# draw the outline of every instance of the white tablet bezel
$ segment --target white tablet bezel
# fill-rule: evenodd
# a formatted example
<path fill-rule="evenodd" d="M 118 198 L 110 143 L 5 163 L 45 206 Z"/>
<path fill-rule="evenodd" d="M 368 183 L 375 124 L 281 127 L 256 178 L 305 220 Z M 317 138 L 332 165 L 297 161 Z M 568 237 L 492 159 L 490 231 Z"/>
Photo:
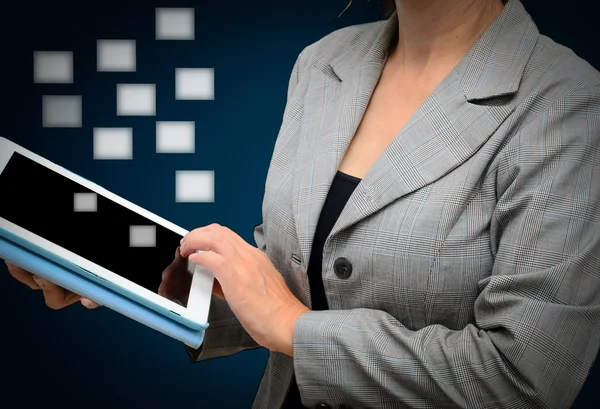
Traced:
<path fill-rule="evenodd" d="M 94 274 L 163 308 L 197 324 L 202 325 L 207 323 L 214 277 L 210 271 L 200 266 L 194 266 L 194 272 L 190 289 L 187 308 L 182 306 L 127 279 L 37 235 L 7 220 L 0 216 L 0 225 L 8 231 L 69 261 Z M 0 136 L 0 174 L 2 173 L 12 155 L 16 152 L 34 161 L 98 194 L 135 212 L 151 221 L 168 229 L 182 236 L 186 235 L 188 231 L 148 211 L 86 179 Z"/>

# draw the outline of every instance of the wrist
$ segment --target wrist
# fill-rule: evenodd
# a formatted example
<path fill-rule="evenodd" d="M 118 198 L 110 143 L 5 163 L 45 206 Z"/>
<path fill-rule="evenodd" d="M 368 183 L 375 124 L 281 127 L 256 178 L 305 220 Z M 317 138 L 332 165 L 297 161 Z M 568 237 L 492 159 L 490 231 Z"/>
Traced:
<path fill-rule="evenodd" d="M 299 302 L 297 303 L 299 304 L 289 308 L 286 312 L 283 319 L 279 321 L 282 325 L 278 325 L 278 334 L 276 344 L 272 350 L 278 352 L 285 354 L 289 356 L 293 356 L 293 350 L 294 328 L 296 322 L 300 317 L 302 315 L 311 310 Z"/>

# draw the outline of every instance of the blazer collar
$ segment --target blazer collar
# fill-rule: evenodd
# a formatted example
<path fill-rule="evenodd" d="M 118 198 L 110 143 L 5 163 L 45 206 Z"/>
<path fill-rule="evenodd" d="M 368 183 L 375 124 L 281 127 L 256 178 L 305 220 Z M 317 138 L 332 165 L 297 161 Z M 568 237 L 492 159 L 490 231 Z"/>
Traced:
<path fill-rule="evenodd" d="M 467 101 L 473 101 L 509 95 L 517 92 L 526 66 L 536 45 L 539 38 L 539 32 L 531 17 L 526 11 L 519 0 L 509 0 L 501 13 L 457 67 L 457 73 L 462 79 L 462 87 Z"/>
<path fill-rule="evenodd" d="M 531 17 L 527 12 L 520 0 L 508 0 L 501 13 L 456 67 L 455 72 L 460 78 L 464 95 L 469 102 L 513 94 L 517 92 L 524 70 L 539 37 L 539 32 Z M 350 79 L 361 65 L 386 60 L 391 43 L 398 34 L 398 18 L 395 12 L 384 21 L 382 28 L 374 33 L 360 49 L 354 49 L 350 46 L 351 53 L 342 53 L 328 63 L 332 73 L 342 81 Z"/>

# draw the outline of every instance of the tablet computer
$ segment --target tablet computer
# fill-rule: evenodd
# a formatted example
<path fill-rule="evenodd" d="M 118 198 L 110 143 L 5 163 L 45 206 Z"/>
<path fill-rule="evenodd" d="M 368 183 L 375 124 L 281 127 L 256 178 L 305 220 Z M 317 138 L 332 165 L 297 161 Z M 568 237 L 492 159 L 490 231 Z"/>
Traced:
<path fill-rule="evenodd" d="M 0 191 L 2 195 L 0 202 L 0 231 L 11 240 L 38 253 L 42 250 L 50 259 L 162 314 L 191 328 L 203 329 L 207 322 L 214 277 L 207 269 L 188 262 L 186 276 L 181 284 L 187 304 L 182 305 L 159 294 L 163 271 L 173 262 L 176 250 L 186 230 L 6 139 L 0 137 Z"/>

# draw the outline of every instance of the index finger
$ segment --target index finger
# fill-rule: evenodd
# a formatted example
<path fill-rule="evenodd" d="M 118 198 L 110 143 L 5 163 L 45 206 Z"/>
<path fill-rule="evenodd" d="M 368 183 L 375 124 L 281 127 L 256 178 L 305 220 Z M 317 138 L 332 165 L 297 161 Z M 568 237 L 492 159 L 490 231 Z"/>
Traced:
<path fill-rule="evenodd" d="M 180 252 L 182 256 L 186 258 L 198 250 L 203 251 L 210 251 L 215 252 L 221 255 L 226 256 L 230 254 L 233 246 L 233 243 L 227 230 L 218 224 L 211 224 L 211 225 L 195 229 L 186 235 L 181 242 Z"/>
<path fill-rule="evenodd" d="M 13 278 L 26 285 L 30 288 L 35 290 L 39 290 L 40 286 L 33 280 L 33 274 L 19 267 L 8 262 L 5 262 L 8 268 L 9 272 Z"/>

